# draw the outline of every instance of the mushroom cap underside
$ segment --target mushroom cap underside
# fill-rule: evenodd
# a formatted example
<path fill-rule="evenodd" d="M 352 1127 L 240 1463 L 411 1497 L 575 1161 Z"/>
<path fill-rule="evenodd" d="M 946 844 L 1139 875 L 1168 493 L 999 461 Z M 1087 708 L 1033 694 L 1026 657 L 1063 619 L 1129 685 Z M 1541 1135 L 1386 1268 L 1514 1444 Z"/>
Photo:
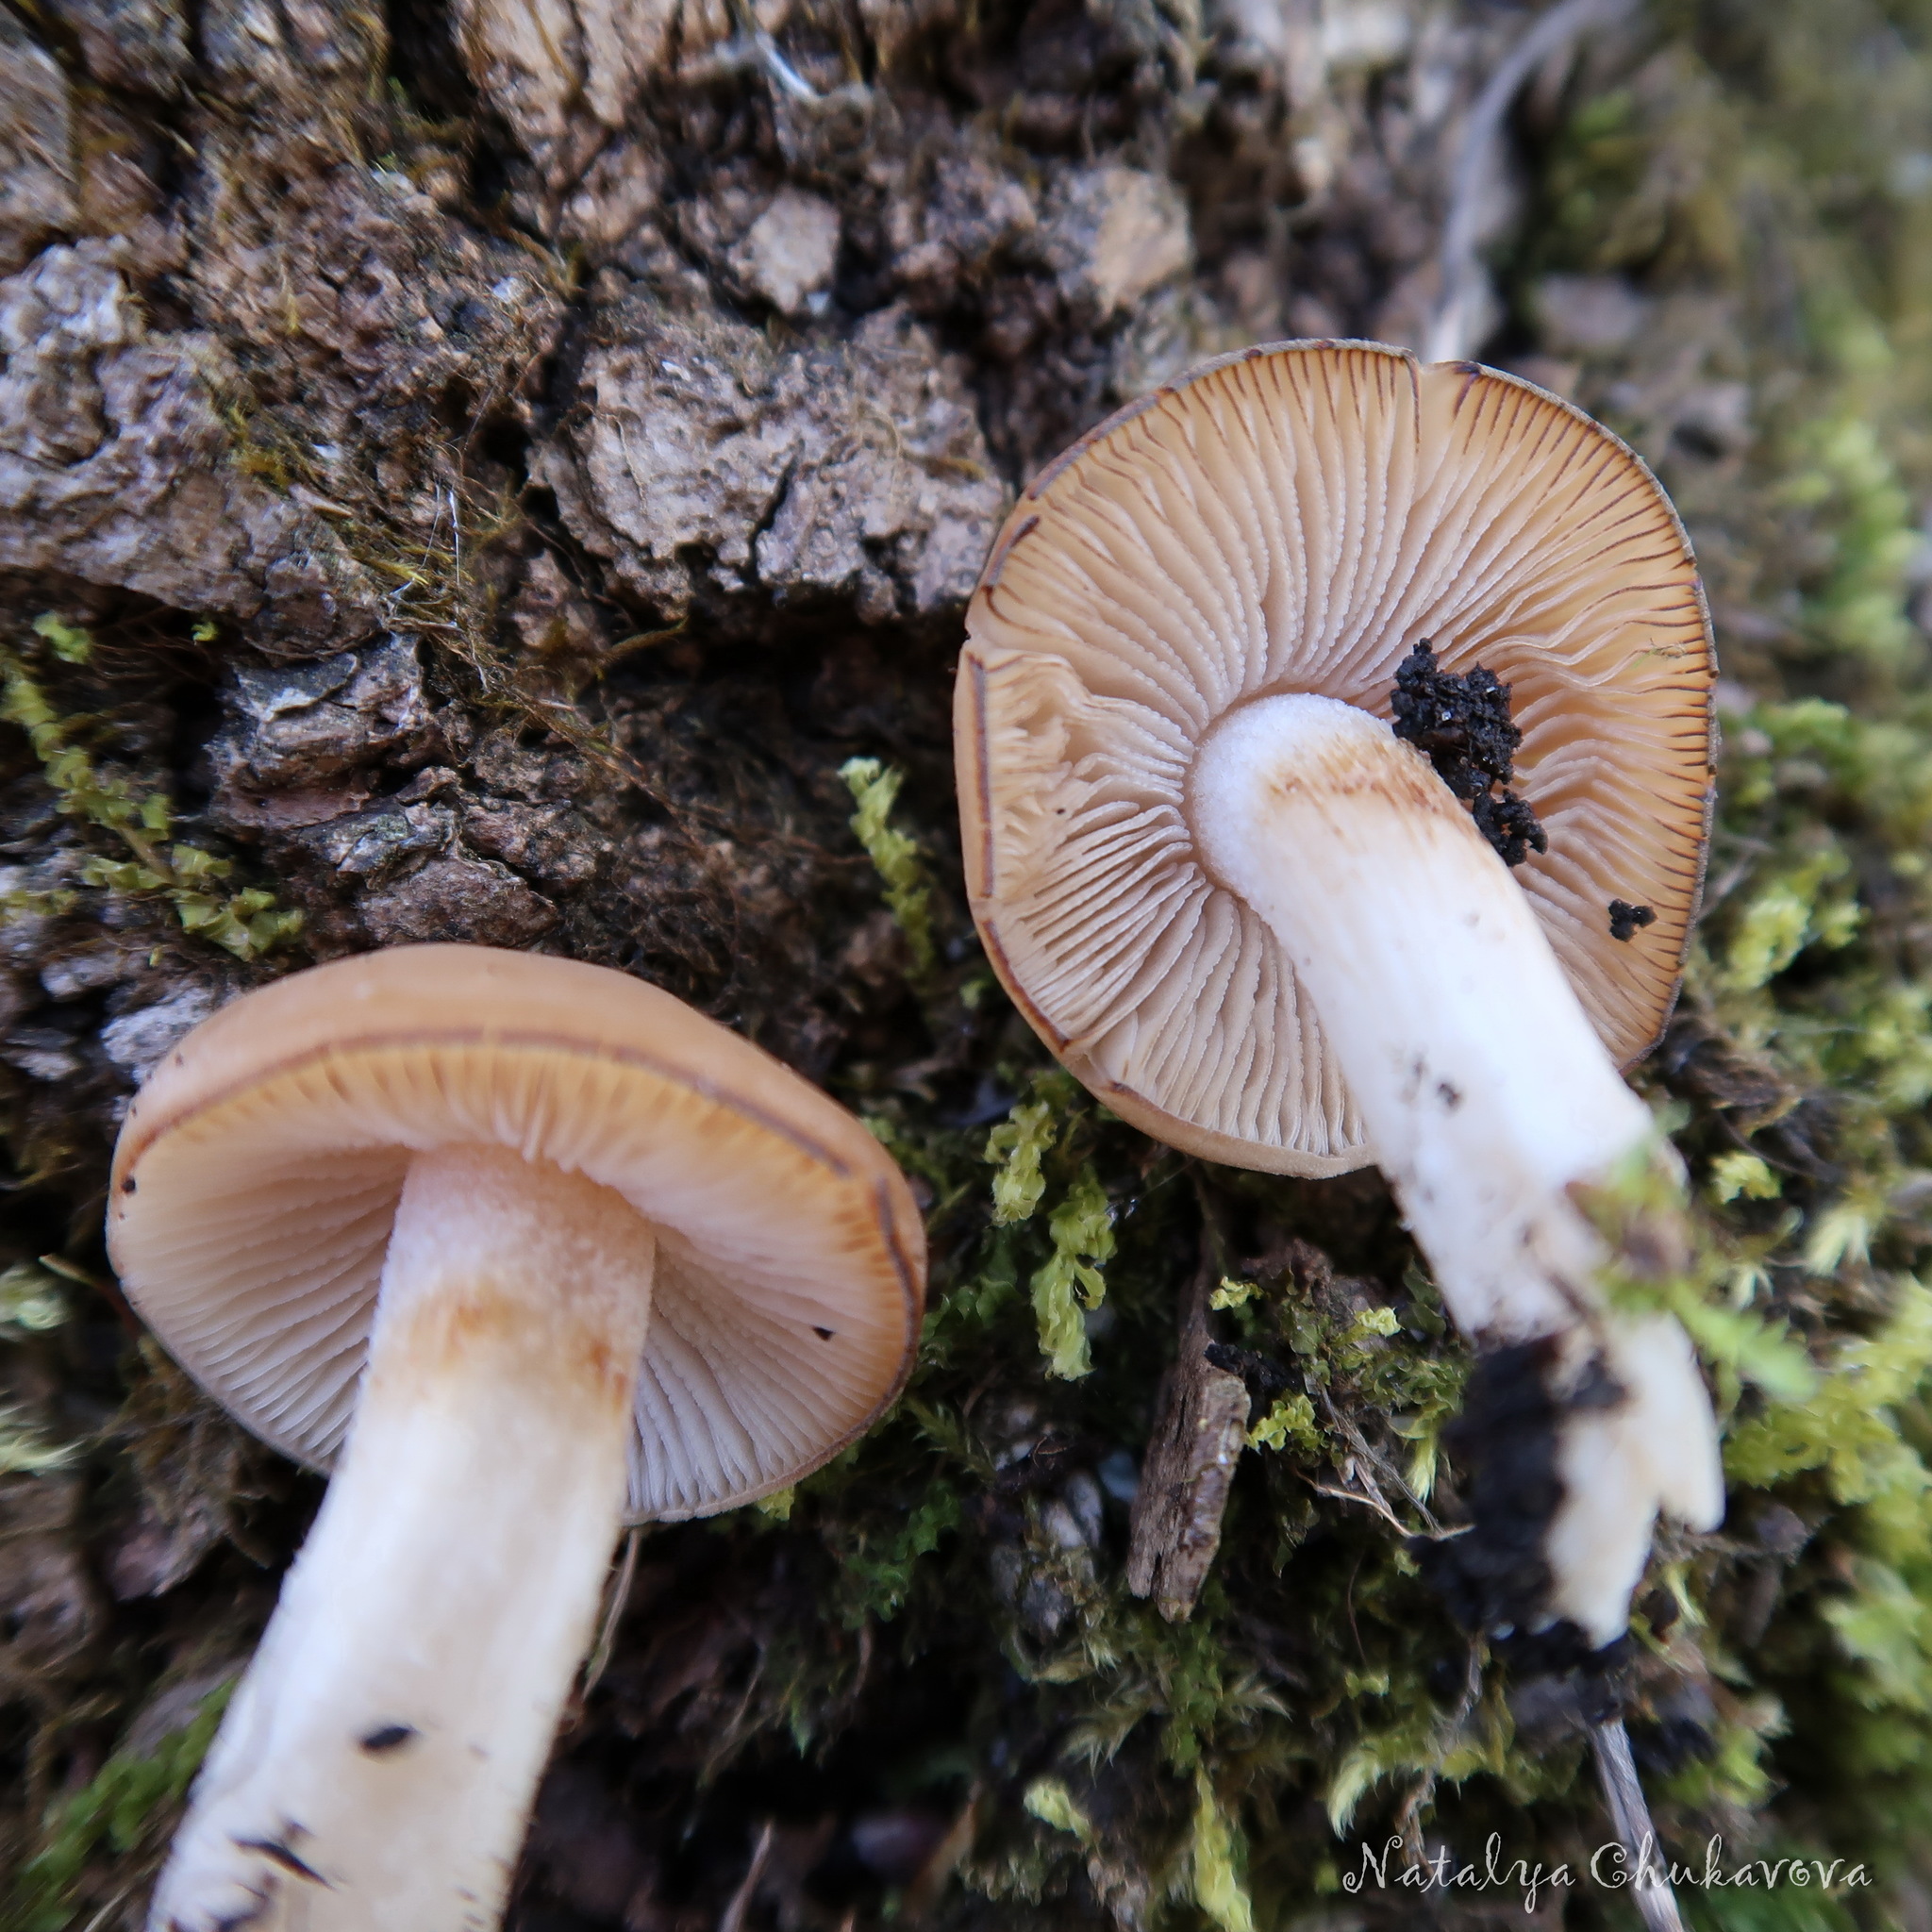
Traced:
<path fill-rule="evenodd" d="M 339 1452 L 353 1410 L 391 1225 L 410 1156 L 437 1145 L 504 1145 L 614 1189 L 658 1231 L 658 1263 L 630 1453 L 629 1513 L 663 1521 L 713 1512 L 787 1486 L 853 1441 L 895 1395 L 909 1370 L 924 1292 L 924 1229 L 903 1175 L 856 1119 L 774 1059 L 658 990 L 603 967 L 476 947 L 430 945 L 396 949 L 315 968 L 237 1000 L 179 1043 L 133 1102 L 115 1153 L 108 1216 L 109 1248 L 128 1296 L 185 1368 L 249 1429 L 304 1463 L 325 1469 Z"/>
<path fill-rule="evenodd" d="M 1408 353 L 1368 342 L 1307 342 L 1251 350 L 1213 362 L 1118 413 L 1049 467 L 1015 506 L 972 602 L 956 693 L 956 742 L 968 891 L 991 961 L 1021 1010 L 1070 1069 L 1129 1122 L 1184 1149 L 1237 1165 L 1306 1174 L 1338 1174 L 1374 1159 L 1310 1004 L 1261 918 L 1203 870 L 1187 813 L 1192 755 L 1220 717 L 1259 696 L 1304 691 L 1341 699 L 1389 719 L 1396 666 L 1424 639 L 1449 674 L 1483 665 L 1512 688 L 1512 718 L 1523 733 L 1512 785 L 1541 818 L 1550 846 L 1515 873 L 1611 1057 L 1626 1065 L 1655 1044 L 1674 1002 L 1701 891 L 1711 799 L 1710 694 L 1715 674 L 1707 612 L 1682 524 L 1641 459 L 1582 412 L 1520 379 L 1467 362 L 1421 366 Z M 1611 899 L 1652 908 L 1656 919 L 1621 942 L 1608 930 Z"/>

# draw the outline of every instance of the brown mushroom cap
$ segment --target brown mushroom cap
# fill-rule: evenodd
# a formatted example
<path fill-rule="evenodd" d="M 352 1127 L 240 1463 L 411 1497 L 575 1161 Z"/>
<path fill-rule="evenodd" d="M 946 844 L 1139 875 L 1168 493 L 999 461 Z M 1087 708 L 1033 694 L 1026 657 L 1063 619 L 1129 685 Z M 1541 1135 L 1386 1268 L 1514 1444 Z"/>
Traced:
<path fill-rule="evenodd" d="M 659 1248 L 630 1457 L 629 1511 L 668 1521 L 719 1510 L 782 1488 L 836 1454 L 891 1402 L 909 1371 L 924 1296 L 924 1249 L 921 1220 L 898 1168 L 850 1114 L 767 1055 L 657 989 L 599 966 L 470 946 L 423 944 L 341 961 L 298 974 L 235 1001 L 191 1035 L 155 1073 L 130 1108 L 112 1165 L 109 1247 L 129 1297 L 188 1371 L 248 1428 L 308 1465 L 328 1467 L 341 1445 L 354 1407 L 391 1224 L 411 1154 L 446 1144 L 501 1144 L 614 1189 L 656 1227 Z"/>
<path fill-rule="evenodd" d="M 1389 717 L 1395 667 L 1424 638 L 1449 673 L 1482 664 L 1509 685 L 1522 741 L 1514 784 L 1547 829 L 1549 849 L 1516 871 L 1594 1027 L 1621 1065 L 1653 1046 L 1674 1002 L 1701 887 L 1711 797 L 1709 703 L 1715 671 L 1707 609 L 1682 525 L 1654 477 L 1629 448 L 1574 408 L 1517 378 L 1465 362 L 1421 366 L 1407 353 L 1371 343 L 1312 341 L 1223 358 L 1122 411 L 1048 468 L 1015 507 L 974 597 L 956 695 L 956 739 L 968 887 L 984 941 L 1005 987 L 1055 1053 L 1118 1113 L 1162 1140 L 1214 1159 L 1279 1173 L 1333 1174 L 1374 1158 L 1309 1004 L 1261 918 L 1203 872 L 1185 813 L 1192 754 L 1218 717 L 1262 694 L 1317 692 Z M 1611 898 L 1655 908 L 1656 921 L 1621 943 L 1607 930 Z"/>

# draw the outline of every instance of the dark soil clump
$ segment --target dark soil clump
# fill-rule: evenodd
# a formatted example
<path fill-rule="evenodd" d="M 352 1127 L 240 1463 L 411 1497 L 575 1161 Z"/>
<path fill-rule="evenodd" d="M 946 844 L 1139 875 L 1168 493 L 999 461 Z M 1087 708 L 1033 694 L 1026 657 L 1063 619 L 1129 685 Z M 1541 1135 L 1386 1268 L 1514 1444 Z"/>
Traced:
<path fill-rule="evenodd" d="M 1429 640 L 1421 640 L 1397 670 L 1392 705 L 1396 736 L 1422 750 L 1455 794 L 1469 804 L 1478 829 L 1509 867 L 1522 865 L 1529 850 L 1547 851 L 1547 837 L 1529 804 L 1507 789 L 1522 734 L 1509 716 L 1510 688 L 1479 664 L 1461 676 L 1440 669 Z"/>

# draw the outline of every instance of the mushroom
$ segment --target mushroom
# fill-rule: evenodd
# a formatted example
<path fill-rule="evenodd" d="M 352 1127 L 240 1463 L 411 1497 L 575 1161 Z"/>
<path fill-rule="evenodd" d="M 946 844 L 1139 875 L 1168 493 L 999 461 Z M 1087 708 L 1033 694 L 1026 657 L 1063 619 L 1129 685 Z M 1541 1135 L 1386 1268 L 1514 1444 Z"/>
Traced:
<path fill-rule="evenodd" d="M 706 1515 L 782 1490 L 857 1437 L 894 1396 L 908 1372 L 923 1301 L 924 1235 L 904 1177 L 856 1120 L 768 1056 L 659 991 L 601 967 L 468 946 L 425 944 L 324 965 L 240 998 L 183 1039 L 129 1108 L 113 1162 L 108 1239 L 126 1293 L 185 1369 L 249 1430 L 333 1479 L 261 1643 L 228 1709 L 152 1906 L 157 1932 L 296 1924 L 314 1932 L 453 1932 L 497 1924 L 536 1784 L 590 1637 L 621 1522 Z"/>
<path fill-rule="evenodd" d="M 1312 1176 L 1379 1163 L 1457 1322 L 1482 1350 L 1462 1433 L 1475 1467 L 1474 1530 L 1441 1546 L 1437 1569 L 1464 1617 L 1494 1632 L 1558 1630 L 1597 1647 L 1621 1634 L 1659 1507 L 1702 1529 L 1720 1520 L 1723 1491 L 1708 1397 L 1676 1323 L 1614 1312 L 1599 1283 L 1610 1252 L 1578 1200 L 1652 1145 L 1652 1118 L 1618 1073 L 1657 1041 L 1674 997 L 1699 894 L 1711 795 L 1709 622 L 1681 524 L 1640 458 L 1578 410 L 1520 380 L 1467 362 L 1427 365 L 1378 344 L 1316 341 L 1225 357 L 1122 411 L 1051 465 L 1015 507 L 973 599 L 955 706 L 968 891 L 994 970 L 1042 1040 L 1112 1110 L 1174 1146 L 1233 1165 Z"/>

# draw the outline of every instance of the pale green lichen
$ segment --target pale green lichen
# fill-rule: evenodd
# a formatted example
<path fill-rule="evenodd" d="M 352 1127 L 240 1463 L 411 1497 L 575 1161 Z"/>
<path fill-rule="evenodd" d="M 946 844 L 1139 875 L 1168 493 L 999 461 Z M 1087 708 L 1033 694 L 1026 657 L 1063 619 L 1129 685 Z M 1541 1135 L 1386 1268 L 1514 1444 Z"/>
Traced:
<path fill-rule="evenodd" d="M 55 1441 L 21 1408 L 0 1405 L 0 1476 L 14 1474 L 42 1475 L 74 1467 L 79 1461 L 83 1444 Z"/>
<path fill-rule="evenodd" d="M 1091 1363 L 1084 1315 L 1100 1307 L 1107 1293 L 1103 1270 L 1116 1251 L 1111 1206 L 1091 1165 L 1082 1172 L 1050 1217 L 1051 1257 L 1033 1275 L 1031 1289 L 1041 1351 L 1048 1358 L 1048 1373 L 1063 1379 L 1077 1379 L 1091 1373 Z"/>
<path fill-rule="evenodd" d="M 19 1261 L 0 1273 L 0 1339 L 15 1339 L 27 1335 L 47 1333 L 68 1321 L 73 1310 L 68 1295 L 58 1280 L 38 1262 Z"/>
<path fill-rule="evenodd" d="M 991 1129 L 983 1158 L 997 1168 L 992 1181 L 993 1223 L 999 1227 L 1028 1220 L 1038 1207 L 1047 1186 L 1041 1163 L 1054 1144 L 1057 1131 L 1053 1107 L 1043 1099 L 1015 1104 L 1007 1120 Z"/>
<path fill-rule="evenodd" d="M 1323 1453 L 1324 1441 L 1310 1399 L 1305 1393 L 1276 1398 L 1268 1412 L 1250 1428 L 1245 1439 L 1250 1447 L 1280 1450 L 1291 1441 L 1300 1453 L 1312 1459 Z"/>
<path fill-rule="evenodd" d="M 899 769 L 884 767 L 877 758 L 853 758 L 841 766 L 839 773 L 858 807 L 849 822 L 885 885 L 883 900 L 907 940 L 915 976 L 930 975 L 937 962 L 929 882 L 917 840 L 890 822 L 905 775 Z"/>
<path fill-rule="evenodd" d="M 1237 1854 L 1239 1836 L 1216 1796 L 1212 1781 L 1205 1765 L 1195 1770 L 1195 1807 L 1191 1849 L 1193 1901 L 1221 1932 L 1254 1932 L 1253 1907 L 1240 1875 Z"/>

